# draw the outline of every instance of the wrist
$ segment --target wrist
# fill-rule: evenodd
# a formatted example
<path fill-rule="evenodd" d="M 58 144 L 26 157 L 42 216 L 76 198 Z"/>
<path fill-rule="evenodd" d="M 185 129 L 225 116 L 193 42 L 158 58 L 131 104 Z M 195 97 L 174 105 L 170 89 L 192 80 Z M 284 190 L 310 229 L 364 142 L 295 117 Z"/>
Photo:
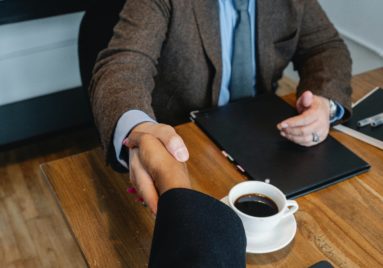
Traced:
<path fill-rule="evenodd" d="M 149 131 L 152 126 L 157 125 L 157 123 L 156 122 L 146 121 L 144 122 L 142 122 L 133 127 L 132 132 L 134 131 L 141 132 L 149 132 Z"/>
<path fill-rule="evenodd" d="M 159 190 L 159 194 L 161 195 L 165 192 L 171 189 L 176 188 L 186 188 L 191 189 L 191 185 L 186 166 L 184 164 L 180 163 L 176 163 L 175 165 L 174 163 L 174 168 L 170 168 L 166 170 L 157 170 L 158 174 L 156 175 L 156 179 L 157 189 Z"/>

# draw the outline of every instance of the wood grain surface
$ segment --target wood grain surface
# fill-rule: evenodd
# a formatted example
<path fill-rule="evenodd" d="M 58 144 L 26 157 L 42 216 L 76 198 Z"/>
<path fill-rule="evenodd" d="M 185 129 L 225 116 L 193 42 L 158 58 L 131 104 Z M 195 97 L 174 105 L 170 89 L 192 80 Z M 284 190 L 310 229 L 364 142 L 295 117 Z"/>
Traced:
<path fill-rule="evenodd" d="M 247 267 L 307 267 L 323 259 L 329 260 L 335 267 L 383 267 L 383 151 L 338 132 L 331 131 L 331 135 L 372 165 L 370 172 L 355 177 L 297 199 L 301 209 L 296 213 L 298 231 L 292 243 L 282 250 L 267 254 L 247 254 Z M 100 148 L 90 151 L 44 164 L 42 169 L 48 180 L 71 229 L 90 267 L 146 267 L 149 253 L 154 220 L 149 210 L 136 200 L 136 196 L 127 193 L 128 175 L 115 173 L 110 167 L 106 167 Z M 190 152 L 188 166 L 194 188 L 219 199 L 225 196 L 233 185 L 245 179 L 221 153 L 199 128 L 192 123 L 188 123 L 176 127 L 177 132 L 182 136 Z M 383 87 L 383 68 L 354 77 L 353 84 L 356 98 L 378 85 Z M 287 100 L 291 103 L 295 97 L 289 96 Z"/>
<path fill-rule="evenodd" d="M 42 137 L 5 147 L 0 147 L 0 268 L 30 267 L 37 268 L 66 267 L 81 268 L 86 266 L 83 256 L 64 219 L 48 187 L 39 167 L 41 163 L 58 159 L 95 148 L 99 144 L 96 130 L 88 128 L 78 128 L 74 131 L 70 130 L 57 134 Z"/>

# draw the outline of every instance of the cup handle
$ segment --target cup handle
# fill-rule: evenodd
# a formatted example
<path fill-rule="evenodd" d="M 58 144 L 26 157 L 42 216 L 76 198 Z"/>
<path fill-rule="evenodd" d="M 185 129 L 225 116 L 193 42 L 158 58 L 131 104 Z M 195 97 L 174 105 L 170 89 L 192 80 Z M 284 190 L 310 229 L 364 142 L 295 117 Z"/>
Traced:
<path fill-rule="evenodd" d="M 282 216 L 285 217 L 289 216 L 295 213 L 299 208 L 299 207 L 298 203 L 294 200 L 287 200 L 286 203 L 286 208 Z"/>

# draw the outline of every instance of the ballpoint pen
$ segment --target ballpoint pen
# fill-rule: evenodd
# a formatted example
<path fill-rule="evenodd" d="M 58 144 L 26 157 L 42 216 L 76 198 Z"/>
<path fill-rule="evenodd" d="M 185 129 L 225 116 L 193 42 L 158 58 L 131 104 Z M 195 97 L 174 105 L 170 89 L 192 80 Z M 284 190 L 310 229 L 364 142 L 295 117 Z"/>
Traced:
<path fill-rule="evenodd" d="M 358 121 L 357 124 L 358 127 L 363 127 L 367 125 L 372 125 L 373 122 L 375 122 L 380 119 L 383 119 L 383 113 L 379 113 L 379 114 L 374 115 Z"/>
<path fill-rule="evenodd" d="M 378 119 L 371 122 L 371 126 L 374 127 L 375 127 L 379 126 L 383 124 L 383 116 L 379 117 Z"/>

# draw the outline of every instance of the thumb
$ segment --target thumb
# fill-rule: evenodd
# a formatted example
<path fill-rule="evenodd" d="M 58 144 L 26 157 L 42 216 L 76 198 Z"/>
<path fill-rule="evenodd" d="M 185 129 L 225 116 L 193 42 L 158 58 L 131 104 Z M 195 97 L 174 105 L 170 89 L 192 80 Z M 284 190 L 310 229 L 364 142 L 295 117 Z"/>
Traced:
<path fill-rule="evenodd" d="M 183 140 L 175 131 L 171 126 L 162 124 L 154 125 L 151 130 L 145 133 L 151 135 L 161 141 L 163 145 L 172 156 L 177 160 L 181 162 L 187 161 L 189 157 L 189 153 L 185 144 Z M 128 138 L 124 140 L 123 144 L 131 148 L 135 147 L 140 145 L 142 137 L 144 133 L 134 131 L 129 134 Z"/>
<path fill-rule="evenodd" d="M 165 145 L 167 149 L 178 161 L 183 162 L 187 161 L 189 157 L 189 154 L 187 149 L 181 137 L 176 134 L 170 137 Z"/>
<path fill-rule="evenodd" d="M 296 107 L 299 113 L 301 113 L 312 105 L 313 101 L 313 95 L 311 91 L 307 90 L 298 98 L 296 105 Z"/>
<path fill-rule="evenodd" d="M 169 153 L 177 160 L 181 162 L 183 162 L 187 161 L 189 157 L 189 153 L 185 144 L 183 140 L 176 132 L 174 128 L 168 125 L 162 124 L 158 124 L 152 133 L 152 135 L 158 138 L 166 148 Z"/>

